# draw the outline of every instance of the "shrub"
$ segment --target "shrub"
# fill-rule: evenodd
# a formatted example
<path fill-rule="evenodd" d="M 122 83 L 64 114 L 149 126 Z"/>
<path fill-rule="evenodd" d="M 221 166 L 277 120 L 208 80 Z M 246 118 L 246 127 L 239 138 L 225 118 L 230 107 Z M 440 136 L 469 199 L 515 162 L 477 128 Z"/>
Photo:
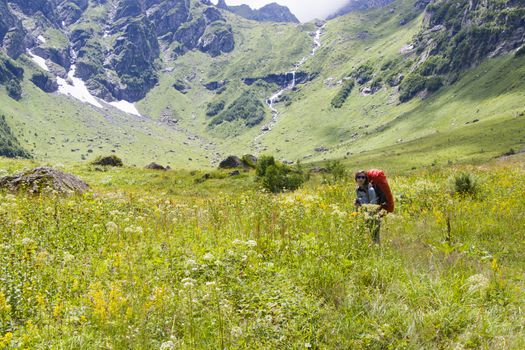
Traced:
<path fill-rule="evenodd" d="M 340 161 L 336 160 L 335 161 L 331 161 L 328 163 L 327 170 L 331 176 L 334 184 L 345 179 L 347 174 L 346 170 L 344 166 Z"/>
<path fill-rule="evenodd" d="M 11 79 L 6 86 L 6 89 L 10 97 L 16 100 L 20 100 L 22 96 L 22 89 L 18 81 Z"/>
<path fill-rule="evenodd" d="M 263 156 L 258 160 L 256 168 L 256 176 L 259 177 L 263 177 L 266 173 L 266 171 L 268 167 L 276 164 L 274 157 L 270 156 Z"/>
<path fill-rule="evenodd" d="M 206 114 L 208 117 L 212 117 L 218 115 L 225 107 L 225 102 L 221 100 L 221 101 L 216 102 L 212 102 L 208 103 L 207 108 Z"/>
<path fill-rule="evenodd" d="M 400 86 L 400 102 L 406 102 L 413 98 L 417 94 L 425 89 L 426 82 L 426 78 L 425 78 L 420 75 L 416 73 L 412 73 L 405 78 L 402 82 Z"/>
<path fill-rule="evenodd" d="M 332 98 L 331 105 L 335 108 L 340 108 L 343 106 L 350 94 L 353 89 L 355 84 L 353 79 L 351 80 L 346 80 L 343 84 L 342 88 L 341 89 L 333 99 Z"/>
<path fill-rule="evenodd" d="M 275 161 L 274 157 L 268 156 L 263 156 L 258 162 L 256 170 L 257 178 L 265 189 L 273 193 L 278 193 L 286 191 L 295 191 L 304 183 L 305 179 L 303 173 L 299 171 L 295 171 L 290 167 L 284 164 Z"/>
<path fill-rule="evenodd" d="M 356 80 L 358 84 L 364 84 L 372 79 L 373 75 L 373 68 L 367 64 L 364 64 L 359 67 L 352 72 L 351 76 Z"/>
<path fill-rule="evenodd" d="M 473 174 L 466 172 L 461 173 L 456 175 L 451 179 L 452 191 L 454 194 L 474 196 L 479 193 L 479 184 L 477 178 Z"/>

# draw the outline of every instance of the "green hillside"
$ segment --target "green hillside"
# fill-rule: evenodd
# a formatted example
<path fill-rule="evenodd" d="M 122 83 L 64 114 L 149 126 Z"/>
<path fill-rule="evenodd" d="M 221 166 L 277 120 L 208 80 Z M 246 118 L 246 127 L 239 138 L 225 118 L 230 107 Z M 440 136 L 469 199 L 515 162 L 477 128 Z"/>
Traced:
<path fill-rule="evenodd" d="M 82 44 L 77 62 L 93 93 L 107 96 L 106 88 L 131 77 L 134 65 L 126 58 L 133 49 L 127 41 L 135 35 L 150 42 L 139 56 L 153 61 L 135 62 L 145 70 L 154 70 L 154 80 L 143 84 L 135 80 L 124 91 L 112 93 L 146 97 L 135 103 L 142 117 L 130 115 L 104 104 L 102 110 L 56 93 L 44 93 L 28 80 L 40 69 L 23 54 L 15 62 L 26 71 L 20 84 L 21 98 L 17 101 L 9 97 L 7 89 L 0 89 L 0 112 L 13 117 L 12 128 L 23 146 L 39 159 L 64 162 L 88 160 L 100 154 L 117 153 L 129 164 L 143 165 L 153 160 L 175 166 L 210 167 L 229 154 L 271 153 L 284 160 L 314 162 L 336 158 L 343 159 L 350 165 L 381 164 L 404 169 L 428 165 L 488 159 L 514 149 L 524 149 L 523 134 L 509 131 L 523 128 L 525 57 L 519 49 L 521 41 L 516 33 L 522 23 L 523 6 L 507 0 L 496 6 L 479 4 L 464 19 L 449 1 L 432 1 L 425 11 L 426 1 L 398 0 L 384 7 L 353 13 L 327 21 L 320 38 L 321 47 L 310 57 L 316 25 L 249 21 L 230 12 L 192 3 L 186 10 L 198 16 L 220 18 L 201 30 L 215 38 L 226 29 L 225 38 L 232 34 L 233 50 L 214 53 L 217 48 L 200 47 L 192 41 L 171 41 L 165 38 L 161 7 L 152 7 L 149 19 L 133 14 L 136 9 L 123 7 L 113 29 L 108 32 L 109 4 L 91 3 L 79 19 L 65 31 L 49 27 L 43 32 L 46 42 L 39 47 L 62 59 L 70 35 L 75 46 Z M 260 130 L 273 116 L 265 101 L 290 81 L 292 68 L 304 57 L 307 61 L 296 71 L 303 78 L 294 88 L 285 92 L 274 106 L 280 114 L 269 132 Z M 119 73 L 118 68 L 102 69 L 103 52 L 113 49 L 123 50 L 117 59 L 123 65 L 131 64 L 128 71 Z M 157 25 L 159 51 L 157 57 L 150 31 L 148 21 Z M 122 26 L 133 18 L 143 24 L 137 32 Z M 190 30 L 197 22 L 178 23 L 178 32 Z M 23 22 L 31 29 L 31 17 L 24 17 Z M 464 54 L 471 47 L 477 50 L 470 56 Z M 479 31 L 471 28 L 472 23 L 485 29 Z M 133 88 L 142 84 L 145 92 Z M 48 60 L 53 69 L 62 69 Z M 89 32 L 93 39 L 84 41 Z M 456 5 L 466 6 L 465 0 Z"/>

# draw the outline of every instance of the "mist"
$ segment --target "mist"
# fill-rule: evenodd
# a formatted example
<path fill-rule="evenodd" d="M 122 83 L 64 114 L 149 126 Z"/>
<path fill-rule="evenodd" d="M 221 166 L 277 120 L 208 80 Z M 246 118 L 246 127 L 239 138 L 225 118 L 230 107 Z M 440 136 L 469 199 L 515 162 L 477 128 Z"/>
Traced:
<path fill-rule="evenodd" d="M 349 0 L 321 0 L 323 1 L 315 0 L 226 0 L 227 5 L 233 5 L 246 4 L 254 8 L 259 8 L 269 3 L 275 2 L 281 5 L 288 6 L 301 22 L 307 22 L 316 19 L 324 19 L 328 16 L 344 6 Z M 214 3 L 218 2 L 215 0 Z"/>

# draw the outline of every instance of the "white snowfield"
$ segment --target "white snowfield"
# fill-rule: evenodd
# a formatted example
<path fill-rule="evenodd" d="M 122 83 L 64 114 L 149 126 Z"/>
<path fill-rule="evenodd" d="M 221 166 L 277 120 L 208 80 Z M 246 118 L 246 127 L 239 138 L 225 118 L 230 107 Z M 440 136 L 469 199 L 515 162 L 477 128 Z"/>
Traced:
<path fill-rule="evenodd" d="M 77 66 L 73 65 L 68 73 L 68 81 L 60 77 L 57 77 L 57 82 L 59 86 L 59 93 L 70 96 L 81 101 L 81 102 L 88 103 L 94 106 L 99 108 L 103 108 L 102 104 L 98 102 L 97 98 L 92 95 L 86 87 L 84 82 L 79 78 L 75 77 L 76 67 Z"/>
<path fill-rule="evenodd" d="M 68 73 L 68 80 L 57 76 L 58 89 L 58 93 L 72 97 L 84 103 L 90 104 L 98 108 L 103 108 L 101 102 L 105 102 L 92 95 L 87 88 L 83 80 L 75 76 L 76 70 L 76 66 L 72 65 L 70 70 Z M 121 101 L 117 101 L 106 103 L 110 105 L 125 113 L 138 116 L 142 116 L 134 104 L 123 100 Z M 44 70 L 49 72 L 49 68 L 46 63 L 45 59 L 32 53 L 30 50 L 27 50 L 27 54 L 34 63 Z"/>
<path fill-rule="evenodd" d="M 44 36 L 40 35 L 36 38 L 42 43 L 46 43 L 46 40 Z"/>
<path fill-rule="evenodd" d="M 49 68 L 46 63 L 46 60 L 43 58 L 34 54 L 29 50 L 27 50 L 27 54 L 33 62 L 34 62 L 41 68 L 46 71 L 49 71 Z"/>
<path fill-rule="evenodd" d="M 126 113 L 138 116 L 142 116 L 141 115 L 134 104 L 124 100 L 119 101 L 111 102 L 109 104 L 114 107 Z"/>

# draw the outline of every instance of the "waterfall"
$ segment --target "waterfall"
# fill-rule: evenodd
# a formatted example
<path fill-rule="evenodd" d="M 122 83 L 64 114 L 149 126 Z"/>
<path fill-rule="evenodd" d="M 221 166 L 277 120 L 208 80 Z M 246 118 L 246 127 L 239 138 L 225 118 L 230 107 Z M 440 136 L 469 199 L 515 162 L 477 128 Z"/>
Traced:
<path fill-rule="evenodd" d="M 295 64 L 292 70 L 285 75 L 286 77 L 285 86 L 266 99 L 266 103 L 270 110 L 272 114 L 272 118 L 270 122 L 261 128 L 262 133 L 257 136 L 254 140 L 254 143 L 260 139 L 264 134 L 271 131 L 273 126 L 277 123 L 279 116 L 279 112 L 273 105 L 278 102 L 282 95 L 286 92 L 294 89 L 297 83 L 296 75 L 300 68 L 307 62 L 309 58 L 315 56 L 316 52 L 322 46 L 321 40 L 321 36 L 324 30 L 325 25 L 321 25 L 313 35 L 313 41 L 312 50 L 309 56 L 303 57 L 299 62 Z M 291 74 L 292 78 L 291 82 L 288 84 L 287 78 Z"/>

